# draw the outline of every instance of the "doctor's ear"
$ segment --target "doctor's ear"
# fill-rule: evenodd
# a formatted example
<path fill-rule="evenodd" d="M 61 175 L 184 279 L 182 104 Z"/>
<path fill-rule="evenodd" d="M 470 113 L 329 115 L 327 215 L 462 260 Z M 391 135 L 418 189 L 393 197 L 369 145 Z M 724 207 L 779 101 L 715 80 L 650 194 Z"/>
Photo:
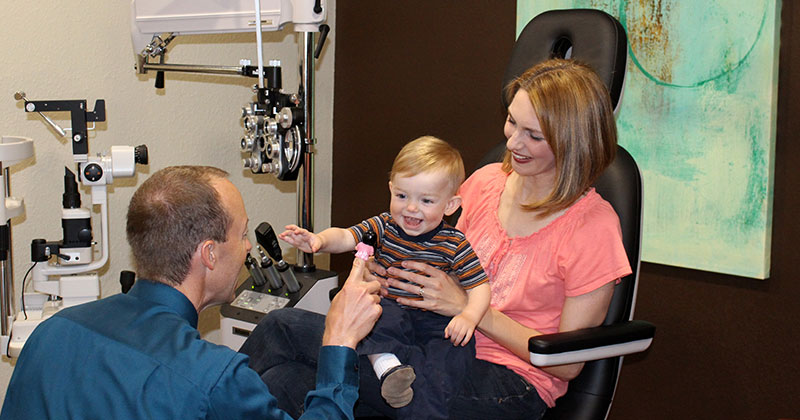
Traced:
<path fill-rule="evenodd" d="M 215 266 L 216 258 L 214 252 L 215 242 L 212 240 L 206 240 L 199 245 L 199 251 L 201 260 L 206 267 L 211 269 Z"/>

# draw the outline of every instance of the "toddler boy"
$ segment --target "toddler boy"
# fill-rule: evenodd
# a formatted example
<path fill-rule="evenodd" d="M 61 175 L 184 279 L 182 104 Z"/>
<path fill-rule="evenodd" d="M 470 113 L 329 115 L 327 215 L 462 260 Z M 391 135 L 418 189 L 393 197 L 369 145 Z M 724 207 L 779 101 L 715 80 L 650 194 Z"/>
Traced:
<path fill-rule="evenodd" d="M 443 216 L 453 214 L 462 202 L 457 192 L 465 177 L 463 162 L 457 150 L 437 137 L 425 136 L 408 143 L 396 157 L 390 175 L 389 187 L 391 194 L 390 210 L 347 229 L 329 228 L 316 235 L 294 225 L 287 226 L 280 238 L 305 252 L 321 252 L 338 253 L 353 251 L 365 233 L 372 231 L 378 236 L 374 260 L 386 268 L 394 266 L 402 269 L 401 261 L 412 260 L 424 262 L 455 276 L 468 294 L 468 303 L 460 314 L 450 318 L 431 312 L 400 306 L 394 299 L 401 297 L 412 299 L 424 299 L 424 290 L 421 286 L 417 294 L 390 287 L 387 292 L 390 299 L 382 299 L 383 314 L 371 333 L 362 341 L 357 350 L 360 355 L 367 355 L 381 383 L 381 395 L 392 407 L 399 408 L 398 416 L 410 418 L 447 418 L 447 399 L 455 392 L 475 355 L 473 333 L 488 307 L 490 299 L 488 280 L 465 235 L 443 221 Z"/>

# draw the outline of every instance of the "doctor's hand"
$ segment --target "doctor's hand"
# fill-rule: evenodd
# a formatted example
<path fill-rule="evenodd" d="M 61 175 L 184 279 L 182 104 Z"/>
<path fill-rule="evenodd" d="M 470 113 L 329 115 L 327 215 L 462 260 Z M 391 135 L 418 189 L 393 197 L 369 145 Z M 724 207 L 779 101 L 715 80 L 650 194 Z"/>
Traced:
<path fill-rule="evenodd" d="M 386 269 L 375 261 L 374 258 L 369 258 L 366 268 L 364 276 L 365 280 L 369 281 L 373 281 L 379 283 L 381 287 L 380 292 L 381 296 L 388 296 L 388 291 L 387 289 L 389 285 L 386 278 L 387 274 Z"/>
<path fill-rule="evenodd" d="M 323 243 L 320 236 L 296 225 L 287 225 L 284 232 L 278 235 L 279 238 L 305 253 L 317 253 L 321 248 Z"/>
<path fill-rule="evenodd" d="M 344 346 L 355 349 L 357 343 L 369 333 L 380 316 L 382 310 L 379 304 L 380 300 L 378 293 L 381 285 L 377 282 L 365 280 L 364 275 L 367 271 L 365 261 L 355 257 L 353 267 L 348 278 L 333 300 L 326 318 L 325 327 L 322 344 Z"/>

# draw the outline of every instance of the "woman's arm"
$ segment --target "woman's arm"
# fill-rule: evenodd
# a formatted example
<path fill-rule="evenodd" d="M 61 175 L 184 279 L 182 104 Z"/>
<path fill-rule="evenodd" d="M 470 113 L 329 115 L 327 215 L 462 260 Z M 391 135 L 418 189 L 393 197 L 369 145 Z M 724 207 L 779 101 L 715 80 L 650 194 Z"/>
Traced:
<path fill-rule="evenodd" d="M 559 331 L 562 332 L 597 326 L 601 324 L 605 317 L 613 292 L 614 280 L 591 292 L 578 296 L 566 298 L 562 311 Z M 497 310 L 490 308 L 478 327 L 483 334 L 512 351 L 516 355 L 525 361 L 529 361 L 528 338 L 543 334 L 539 331 L 525 327 Z M 546 367 L 542 367 L 541 369 L 560 379 L 569 381 L 577 376 L 583 367 L 583 362 L 574 364 Z"/>
<path fill-rule="evenodd" d="M 566 298 L 562 311 L 559 330 L 561 332 L 593 327 L 601 325 L 606 316 L 613 293 L 616 281 L 614 280 L 586 294 Z M 578 376 L 583 367 L 584 363 L 575 363 L 575 364 L 547 367 L 541 369 L 563 380 L 571 380 Z M 525 360 L 530 360 L 528 355 Z"/>

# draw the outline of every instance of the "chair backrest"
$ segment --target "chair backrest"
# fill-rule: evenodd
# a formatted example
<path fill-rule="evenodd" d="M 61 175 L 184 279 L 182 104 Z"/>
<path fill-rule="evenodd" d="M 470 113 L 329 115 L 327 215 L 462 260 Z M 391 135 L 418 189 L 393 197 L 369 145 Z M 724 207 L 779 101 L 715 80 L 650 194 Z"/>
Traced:
<path fill-rule="evenodd" d="M 604 324 L 608 325 L 632 319 L 635 302 L 640 262 L 642 191 L 641 176 L 637 165 L 629 153 L 623 147 L 618 147 L 616 159 L 594 184 L 597 192 L 613 206 L 619 217 L 623 236 L 623 242 L 633 273 L 621 279 L 615 289 Z M 622 357 L 613 357 L 586 363 L 580 375 L 570 382 L 567 394 L 558 399 L 555 407 L 547 412 L 545 419 L 605 419 L 610 409 L 622 363 Z"/>
<path fill-rule="evenodd" d="M 516 41 L 504 79 L 503 87 L 536 63 L 554 57 L 573 58 L 591 66 L 608 88 L 615 109 L 622 95 L 627 55 L 627 40 L 625 30 L 615 18 L 599 10 L 585 9 L 545 11 L 530 21 Z M 620 219 L 625 249 L 633 271 L 616 286 L 604 326 L 631 319 L 635 301 L 640 259 L 642 194 L 641 176 L 635 161 L 624 148 L 618 147 L 616 158 L 595 183 L 596 191 L 613 206 Z M 622 361 L 621 356 L 586 363 L 580 375 L 570 382 L 568 392 L 556 402 L 556 407 L 546 412 L 545 419 L 603 419 L 609 411 Z M 502 160 L 506 143 L 501 143 L 486 155 L 479 166 Z"/>
<path fill-rule="evenodd" d="M 616 108 L 622 93 L 627 59 L 627 37 L 624 29 L 617 19 L 600 10 L 588 9 L 568 9 L 547 11 L 536 16 L 523 28 L 513 48 L 509 64 L 506 69 L 503 81 L 503 89 L 513 80 L 535 64 L 554 57 L 573 58 L 591 66 L 609 90 L 612 102 L 612 107 Z M 505 101 L 505 95 L 502 95 L 504 106 L 509 106 Z"/>

